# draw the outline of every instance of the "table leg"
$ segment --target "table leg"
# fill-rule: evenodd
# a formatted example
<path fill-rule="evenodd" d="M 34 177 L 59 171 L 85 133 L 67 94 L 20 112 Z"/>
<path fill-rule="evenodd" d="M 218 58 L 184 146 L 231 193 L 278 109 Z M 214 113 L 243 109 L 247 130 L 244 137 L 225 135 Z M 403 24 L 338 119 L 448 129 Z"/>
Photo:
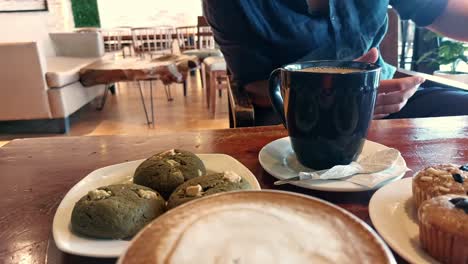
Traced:
<path fill-rule="evenodd" d="M 154 129 L 155 124 L 154 117 L 154 113 L 153 96 L 153 82 L 154 81 L 150 80 L 150 95 L 151 103 L 150 101 L 151 109 L 152 125 Z"/>
<path fill-rule="evenodd" d="M 216 97 L 217 81 L 216 83 L 217 77 L 217 72 L 215 71 L 211 72 L 210 71 L 209 80 L 209 89 L 207 89 L 207 91 L 209 94 L 209 106 L 210 110 L 213 115 L 215 114 L 216 104 Z"/>
<path fill-rule="evenodd" d="M 101 99 L 101 101 L 97 108 L 98 112 L 99 111 L 103 110 L 107 97 L 109 89 L 109 85 L 107 83 L 104 87 L 104 91 L 103 95 Z"/>
<path fill-rule="evenodd" d="M 138 83 L 140 93 L 142 104 L 145 114 L 148 126 L 151 124 L 150 119 L 149 121 L 149 117 L 148 115 L 146 106 L 143 94 L 142 89 L 141 81 L 137 81 Z"/>
<path fill-rule="evenodd" d="M 187 85 L 188 79 L 186 78 L 183 83 L 183 90 L 184 98 L 187 94 Z"/>
<path fill-rule="evenodd" d="M 211 86 L 210 88 L 211 83 L 210 78 L 212 73 L 206 72 L 205 71 L 205 76 L 208 78 L 205 78 L 205 85 L 206 89 L 205 90 L 206 94 L 207 108 L 210 108 L 210 104 L 211 100 L 210 101 L 211 90 Z"/>

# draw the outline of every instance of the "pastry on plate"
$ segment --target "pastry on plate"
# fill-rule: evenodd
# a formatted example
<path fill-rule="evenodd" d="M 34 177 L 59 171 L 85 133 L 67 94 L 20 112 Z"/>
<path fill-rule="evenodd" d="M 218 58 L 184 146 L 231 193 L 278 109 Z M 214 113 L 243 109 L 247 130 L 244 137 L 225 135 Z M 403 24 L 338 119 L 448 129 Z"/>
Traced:
<path fill-rule="evenodd" d="M 122 239 L 132 237 L 147 224 L 154 219 L 165 212 L 165 200 L 155 191 L 146 187 L 134 184 L 118 184 L 98 188 L 90 191 L 76 203 L 72 212 L 71 221 L 71 226 L 73 231 L 79 234 L 96 238 L 115 239 Z"/>
<path fill-rule="evenodd" d="M 141 163 L 134 173 L 134 183 L 142 185 L 158 191 L 166 200 L 176 188 L 185 181 L 206 174 L 206 169 L 203 163 L 199 157 L 192 153 L 187 151 L 176 149 L 172 149 L 154 155 Z"/>
<path fill-rule="evenodd" d="M 247 181 L 237 174 L 230 171 L 222 173 L 217 173 L 194 178 L 180 185 L 171 195 L 168 201 L 168 209 L 170 209 L 187 202 L 196 199 L 213 194 L 218 193 L 231 191 L 251 189 L 250 185 Z"/>
<path fill-rule="evenodd" d="M 420 235 L 420 240 L 423 248 L 433 257 L 443 263 L 468 263 L 468 196 L 464 195 L 455 195 L 452 194 L 435 197 L 422 203 L 418 211 Z"/>
<path fill-rule="evenodd" d="M 466 195 L 468 190 L 468 174 L 467 167 L 450 164 L 444 164 L 426 168 L 423 170 L 419 171 L 413 179 L 412 186 L 413 197 L 417 208 L 426 200 L 430 199 L 437 196 L 449 194 L 455 194 Z"/>

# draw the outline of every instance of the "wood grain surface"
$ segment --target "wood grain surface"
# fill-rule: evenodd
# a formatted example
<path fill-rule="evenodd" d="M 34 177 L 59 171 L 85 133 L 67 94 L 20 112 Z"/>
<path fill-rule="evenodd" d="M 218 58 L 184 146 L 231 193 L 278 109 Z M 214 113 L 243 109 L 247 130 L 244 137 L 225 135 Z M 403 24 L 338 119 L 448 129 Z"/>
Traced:
<path fill-rule="evenodd" d="M 80 70 L 80 81 L 85 87 L 101 84 L 106 84 L 129 81 L 156 80 L 160 80 L 167 84 L 174 82 L 181 83 L 185 80 L 187 71 L 195 67 L 199 64 L 197 56 L 179 55 L 175 55 L 169 54 L 153 59 L 132 58 L 118 59 L 104 59 L 87 66 Z"/>
<path fill-rule="evenodd" d="M 233 156 L 250 169 L 257 177 L 263 188 L 284 190 L 304 193 L 330 201 L 348 210 L 370 224 L 368 202 L 374 192 L 350 193 L 331 193 L 308 190 L 292 186 L 273 187 L 274 179 L 261 168 L 257 157 L 260 149 L 269 142 L 287 135 L 287 131 L 280 126 L 270 127 L 247 128 L 164 134 L 149 137 L 143 136 L 115 136 L 69 137 L 15 140 L 0 149 L 0 211 L 0 263 L 114 263 L 115 259 L 105 260 L 79 257 L 62 253 L 55 247 L 51 232 L 53 216 L 58 205 L 68 190 L 89 173 L 101 167 L 132 160 L 146 158 L 158 151 L 176 147 L 200 153 L 223 153 Z M 374 121 L 369 132 L 369 139 L 400 150 L 408 165 L 414 172 L 429 164 L 450 162 L 455 163 L 468 163 L 468 117 L 450 117 L 426 119 Z M 408 171 L 407 176 L 413 173 Z"/>

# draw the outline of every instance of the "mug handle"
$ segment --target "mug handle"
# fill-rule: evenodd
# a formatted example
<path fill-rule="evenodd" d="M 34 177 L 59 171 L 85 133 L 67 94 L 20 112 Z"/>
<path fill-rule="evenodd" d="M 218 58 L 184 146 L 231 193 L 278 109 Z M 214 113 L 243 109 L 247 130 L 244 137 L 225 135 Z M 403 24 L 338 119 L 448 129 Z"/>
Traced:
<path fill-rule="evenodd" d="M 282 69 L 278 68 L 273 71 L 270 76 L 269 81 L 269 94 L 270 100 L 276 112 L 280 117 L 284 125 L 287 129 L 287 125 L 284 110 L 284 103 L 283 98 L 280 91 L 281 85 L 280 74 Z"/>

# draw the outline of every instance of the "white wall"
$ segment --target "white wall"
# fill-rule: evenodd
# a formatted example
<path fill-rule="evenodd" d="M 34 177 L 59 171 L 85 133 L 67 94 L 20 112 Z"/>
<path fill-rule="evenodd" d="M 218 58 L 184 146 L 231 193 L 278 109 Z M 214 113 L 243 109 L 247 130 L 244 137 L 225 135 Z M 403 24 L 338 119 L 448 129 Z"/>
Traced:
<path fill-rule="evenodd" d="M 9 13 L 0 13 L 0 42 L 10 42 L 33 41 L 37 41 L 46 56 L 52 55 L 54 52 L 48 34 L 49 32 L 66 31 L 71 30 L 74 26 L 70 0 L 48 0 L 49 8 L 48 12 Z"/>
<path fill-rule="evenodd" d="M 0 14 L 0 35 L 0 42 L 11 42 L 34 41 L 38 42 L 45 55 L 53 54 L 52 47 L 48 36 L 47 15 L 46 13 L 13 13 L 3 14 Z"/>
<path fill-rule="evenodd" d="M 124 26 L 132 26 L 134 27 L 147 26 L 170 25 L 175 27 L 180 26 L 197 25 L 197 16 L 202 15 L 202 7 L 201 0 L 134 0 L 130 1 L 126 0 L 98 0 L 98 4 L 102 28 L 110 28 Z"/>

